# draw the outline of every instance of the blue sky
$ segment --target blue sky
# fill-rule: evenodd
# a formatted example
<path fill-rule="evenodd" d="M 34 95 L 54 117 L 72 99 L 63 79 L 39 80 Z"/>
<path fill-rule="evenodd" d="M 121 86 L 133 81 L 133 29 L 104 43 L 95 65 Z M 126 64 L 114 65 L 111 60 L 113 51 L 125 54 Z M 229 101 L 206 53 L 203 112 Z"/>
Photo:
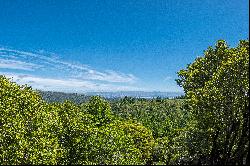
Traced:
<path fill-rule="evenodd" d="M 249 33 L 249 0 L 205 0 L 201 1 L 195 0 L 132 0 L 128 1 L 120 0 L 76 0 L 72 1 L 54 0 L 27 0 L 13 1 L 0 0 L 0 73 L 13 78 L 13 80 L 21 84 L 27 84 L 37 89 L 75 92 L 94 91 L 110 91 L 133 90 L 158 91 L 183 91 L 174 81 L 177 77 L 176 72 L 185 67 L 197 57 L 202 55 L 204 50 L 209 46 L 213 46 L 218 39 L 225 39 L 232 48 L 237 45 L 240 39 L 248 39 Z"/>

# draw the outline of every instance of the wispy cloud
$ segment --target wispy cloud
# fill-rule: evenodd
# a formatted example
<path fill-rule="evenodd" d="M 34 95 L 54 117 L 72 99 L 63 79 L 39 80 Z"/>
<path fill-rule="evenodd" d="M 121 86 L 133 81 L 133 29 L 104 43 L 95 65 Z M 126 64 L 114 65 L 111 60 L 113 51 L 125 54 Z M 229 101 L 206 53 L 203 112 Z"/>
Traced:
<path fill-rule="evenodd" d="M 32 64 L 34 63 L 29 63 L 21 61 L 15 60 L 11 60 L 1 59 L 0 64 L 0 68 L 15 69 L 23 70 L 34 71 L 36 69 L 40 68 L 41 66 L 42 65 Z"/>
<path fill-rule="evenodd" d="M 49 55 L 43 52 L 37 53 L 21 51 L 12 49 L 4 48 L 0 48 L 0 58 L 2 63 L 0 63 L 2 67 L 0 68 L 16 69 L 29 70 L 33 70 L 38 69 L 38 65 L 40 70 L 52 72 L 51 71 L 59 72 L 63 69 L 64 76 L 78 79 L 87 80 L 95 80 L 108 82 L 129 83 L 134 83 L 138 79 L 132 74 L 126 74 L 110 70 L 98 71 L 84 64 L 69 62 L 61 60 L 54 55 L 49 54 Z M 17 62 L 15 63 L 9 63 L 11 62 Z"/>
<path fill-rule="evenodd" d="M 0 48 L 0 74 L 5 75 L 10 78 L 14 81 L 20 84 L 27 84 L 31 86 L 36 89 L 47 90 L 62 91 L 66 91 L 70 92 L 74 91 L 78 92 L 93 91 L 112 91 L 135 90 L 143 90 L 132 85 L 139 79 L 132 74 L 127 74 L 116 71 L 110 70 L 99 71 L 94 69 L 87 65 L 79 63 L 74 62 L 70 62 L 62 60 L 57 55 L 53 54 L 49 54 L 45 52 L 29 52 L 5 48 Z M 5 70 L 1 72 L 1 69 L 5 69 Z"/>
<path fill-rule="evenodd" d="M 75 77 L 79 78 L 86 77 L 93 80 L 107 81 L 108 80 L 110 82 L 119 82 L 132 83 L 136 81 L 137 79 L 136 77 L 131 74 L 125 74 L 116 72 L 109 70 L 104 71 L 106 72 L 100 72 L 93 70 L 89 70 L 85 73 L 81 73 L 75 76 Z"/>
<path fill-rule="evenodd" d="M 84 81 L 76 79 L 56 79 L 52 78 L 40 77 L 31 75 L 12 73 L 4 73 L 0 72 L 0 75 L 4 74 L 7 78 L 10 78 L 15 82 L 22 85 L 26 84 L 33 87 L 34 89 L 47 90 L 53 91 L 72 92 L 76 92 L 81 93 L 79 92 L 98 91 L 115 91 L 142 90 L 144 89 L 134 87 L 132 86 L 127 86 L 115 85 L 108 83 L 97 83 L 90 81 Z"/>

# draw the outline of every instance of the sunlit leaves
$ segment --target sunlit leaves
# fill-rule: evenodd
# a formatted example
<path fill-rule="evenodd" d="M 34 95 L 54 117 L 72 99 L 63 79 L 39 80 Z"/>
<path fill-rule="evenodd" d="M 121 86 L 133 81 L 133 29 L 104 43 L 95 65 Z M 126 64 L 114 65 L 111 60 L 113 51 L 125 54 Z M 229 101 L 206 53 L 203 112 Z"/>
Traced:
<path fill-rule="evenodd" d="M 67 101 L 63 103 L 56 103 L 48 104 L 42 100 L 40 96 L 30 88 L 25 86 L 20 86 L 11 82 L 2 75 L 0 78 L 0 109 L 1 113 L 0 122 L 0 164 L 146 164 L 150 158 L 154 144 L 154 140 L 151 131 L 138 123 L 118 120 L 112 115 L 109 103 L 99 97 L 93 97 L 87 103 L 80 105 L 75 105 L 74 103 Z"/>
<path fill-rule="evenodd" d="M 236 48 L 229 48 L 224 40 L 219 40 L 214 48 L 210 47 L 204 53 L 204 57 L 197 58 L 192 64 L 188 65 L 187 69 L 178 72 L 179 78 L 176 82 L 183 87 L 186 93 L 187 100 L 192 109 L 192 115 L 197 124 L 195 128 L 199 129 L 199 135 L 204 137 L 197 141 L 201 143 L 199 145 L 194 145 L 196 152 L 203 155 L 210 156 L 210 163 L 220 163 L 225 164 L 229 162 L 235 162 L 237 157 L 239 163 L 243 162 L 243 158 L 246 157 L 247 151 L 246 145 L 248 144 L 246 138 L 249 133 L 249 130 L 247 134 L 247 121 L 249 121 L 249 101 L 248 103 L 249 94 L 249 41 L 242 40 Z M 204 145 L 205 152 L 200 148 Z M 196 142 L 195 138 L 193 138 L 193 142 Z M 239 148 L 231 148 L 235 146 Z M 241 149 L 242 153 L 238 151 Z"/>
<path fill-rule="evenodd" d="M 49 134 L 49 132 L 54 125 L 53 122 L 58 117 L 50 115 L 54 112 L 49 113 L 47 109 L 47 105 L 41 100 L 40 96 L 31 90 L 31 88 L 24 86 L 19 86 L 16 84 L 11 82 L 4 77 L 0 75 L 0 112 L 1 116 L 0 121 L 0 163 L 5 164 L 39 164 L 43 163 L 46 164 L 57 164 L 56 160 L 61 154 L 61 148 L 58 143 L 56 135 L 52 134 Z"/>

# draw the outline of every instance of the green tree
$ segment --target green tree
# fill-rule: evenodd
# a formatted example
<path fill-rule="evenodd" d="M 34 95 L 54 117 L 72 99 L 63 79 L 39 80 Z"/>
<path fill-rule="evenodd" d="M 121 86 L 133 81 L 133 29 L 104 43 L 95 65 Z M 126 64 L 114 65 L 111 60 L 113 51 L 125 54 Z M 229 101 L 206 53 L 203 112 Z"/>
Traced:
<path fill-rule="evenodd" d="M 86 103 L 82 105 L 82 109 L 83 107 L 87 112 L 88 113 L 94 116 L 96 125 L 99 126 L 105 125 L 111 121 L 113 117 L 111 112 L 111 108 L 109 103 L 100 97 L 98 96 L 94 96 L 90 98 L 90 100 Z"/>
<path fill-rule="evenodd" d="M 115 119 L 114 118 L 111 113 L 109 103 L 99 97 L 93 97 L 86 103 L 78 106 L 68 101 L 61 104 L 57 103 L 52 104 L 51 108 L 56 112 L 59 117 L 59 128 L 53 131 L 57 133 L 59 142 L 63 149 L 63 155 L 58 162 L 60 164 L 144 164 L 149 160 L 153 143 L 153 139 L 151 131 L 147 129 L 143 126 L 136 123 L 120 121 Z"/>
<path fill-rule="evenodd" d="M 56 133 L 50 132 L 57 128 L 57 123 L 58 117 L 54 111 L 50 111 L 47 104 L 43 102 L 38 94 L 31 90 L 31 88 L 26 86 L 20 86 L 10 81 L 3 76 L 0 76 L 0 164 L 57 164 L 57 160 L 61 157 L 63 153 L 62 148 L 58 142 Z"/>
<path fill-rule="evenodd" d="M 179 78 L 176 82 L 184 88 L 187 100 L 190 105 L 193 119 L 191 126 L 192 130 L 187 142 L 192 142 L 192 144 L 188 146 L 189 148 L 190 155 L 200 158 L 207 156 L 210 164 L 224 164 L 233 163 L 242 164 L 248 162 L 249 164 L 249 157 L 247 162 L 247 155 L 249 156 L 249 101 L 249 40 L 242 40 L 236 48 L 229 48 L 224 40 L 219 40 L 214 48 L 210 47 L 204 52 L 204 57 L 199 57 L 185 69 L 178 72 Z"/>
<path fill-rule="evenodd" d="M 90 139 L 93 132 L 94 132 L 93 127 L 94 129 L 94 116 L 93 116 L 82 111 L 78 106 L 73 103 L 69 101 L 67 101 L 63 103 L 55 103 L 50 105 L 50 109 L 55 111 L 56 113 L 57 111 L 58 121 L 58 128 L 54 129 L 53 133 L 54 132 L 55 132 L 58 138 L 59 143 L 63 149 L 63 155 L 58 161 L 59 164 L 87 164 L 88 153 L 89 149 L 88 144 L 88 139 Z"/>
<path fill-rule="evenodd" d="M 152 149 L 154 145 L 154 140 L 151 131 L 139 124 L 131 122 L 126 122 L 117 120 L 108 124 L 97 129 L 96 127 L 96 132 L 89 141 L 91 142 L 89 145 L 89 149 L 88 151 L 89 155 L 88 162 L 96 164 L 117 164 L 128 165 L 137 164 L 135 165 L 141 164 L 139 165 L 145 164 L 149 162 Z"/>

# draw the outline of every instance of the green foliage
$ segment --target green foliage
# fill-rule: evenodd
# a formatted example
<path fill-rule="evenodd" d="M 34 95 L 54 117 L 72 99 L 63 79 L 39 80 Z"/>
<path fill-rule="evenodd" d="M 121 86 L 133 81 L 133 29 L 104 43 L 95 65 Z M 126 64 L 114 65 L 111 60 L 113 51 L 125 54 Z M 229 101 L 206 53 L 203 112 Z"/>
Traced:
<path fill-rule="evenodd" d="M 96 125 L 100 126 L 108 123 L 112 120 L 111 109 L 111 108 L 108 102 L 101 98 L 102 97 L 96 96 L 92 96 L 89 101 L 85 104 L 83 104 L 83 106 L 87 111 L 87 112 L 95 117 L 95 121 Z"/>
<path fill-rule="evenodd" d="M 134 123 L 130 121 L 125 121 L 127 122 L 124 122 L 118 126 L 120 129 L 124 131 L 125 135 L 132 139 L 133 140 L 133 144 L 140 152 L 142 154 L 141 159 L 145 162 L 149 161 L 152 153 L 152 148 L 154 145 L 154 140 L 152 134 L 153 133 L 142 125 L 137 123 Z"/>
<path fill-rule="evenodd" d="M 85 146 L 87 140 L 90 136 L 91 132 L 91 130 L 93 127 L 93 121 L 94 117 L 93 116 L 89 114 L 85 114 L 84 112 L 80 111 L 79 107 L 68 101 L 61 104 L 55 103 L 51 105 L 51 109 L 55 110 L 57 112 L 58 118 L 58 123 L 60 124 L 60 128 L 58 128 L 51 132 L 56 132 L 58 137 L 59 143 L 63 149 L 64 155 L 58 161 L 59 164 L 84 164 L 86 153 L 89 149 Z"/>
<path fill-rule="evenodd" d="M 186 151 L 181 146 L 186 125 L 189 118 L 189 114 L 187 108 L 183 99 L 169 100 L 171 99 L 161 99 L 161 101 L 158 99 L 146 100 L 125 98 L 118 101 L 112 102 L 112 110 L 116 116 L 125 119 L 139 122 L 152 131 L 155 142 L 151 155 L 151 159 L 150 162 L 154 164 L 176 164 L 179 158 L 183 156 Z"/>
<path fill-rule="evenodd" d="M 100 164 L 130 164 L 128 165 L 135 164 L 146 164 L 149 158 L 154 141 L 152 135 L 146 128 L 138 124 L 134 124 L 127 122 L 117 121 L 113 121 L 115 122 L 109 124 L 105 126 L 100 127 L 90 141 L 91 141 L 91 146 L 89 146 L 88 153 L 90 153 L 90 158 L 87 160 L 91 163 Z"/>
<path fill-rule="evenodd" d="M 44 103 L 39 95 L 31 90 L 31 88 L 24 86 L 20 86 L 7 80 L 4 76 L 0 76 L 0 122 L 0 164 L 42 164 L 40 163 L 49 164 L 57 164 L 57 159 L 61 157 L 62 153 L 60 145 L 58 142 L 56 134 L 49 131 L 53 130 L 57 125 L 57 117 L 53 111 L 48 111 L 46 103 Z"/>
<path fill-rule="evenodd" d="M 154 138 L 162 137 L 166 136 L 170 136 L 172 132 L 170 128 L 183 128 L 186 123 L 186 118 L 188 117 L 188 113 L 186 109 L 184 104 L 184 100 L 177 100 L 163 99 L 162 98 L 160 102 L 159 99 L 146 100 L 136 99 L 131 100 L 124 99 L 112 103 L 112 112 L 119 117 L 126 119 L 130 119 L 141 123 L 148 128 L 152 130 Z"/>
<path fill-rule="evenodd" d="M 219 40 L 214 49 L 210 47 L 204 52 L 205 56 L 198 58 L 184 70 L 177 72 L 180 78 L 176 82 L 184 88 L 188 102 L 191 108 L 193 120 L 193 128 L 192 130 L 193 136 L 190 135 L 190 140 L 194 143 L 190 148 L 190 154 L 193 156 L 208 156 L 210 164 L 223 164 L 234 163 L 243 164 L 243 162 L 246 158 L 249 148 L 249 140 L 247 139 L 249 136 L 249 86 L 249 41 L 240 41 L 239 45 L 235 48 L 229 48 L 225 41 Z"/>
<path fill-rule="evenodd" d="M 39 95 L 28 87 L 24 86 L 20 86 L 11 82 L 2 75 L 0 78 L 1 87 L 0 92 L 1 96 L 0 101 L 1 114 L 0 125 L 0 164 L 145 164 L 149 162 L 154 144 L 154 140 L 151 131 L 140 124 L 131 122 L 127 122 L 115 119 L 111 112 L 110 104 L 99 97 L 92 97 L 87 103 L 80 105 L 75 105 L 74 103 L 67 101 L 63 103 L 56 103 L 48 104 L 43 101 Z"/>

